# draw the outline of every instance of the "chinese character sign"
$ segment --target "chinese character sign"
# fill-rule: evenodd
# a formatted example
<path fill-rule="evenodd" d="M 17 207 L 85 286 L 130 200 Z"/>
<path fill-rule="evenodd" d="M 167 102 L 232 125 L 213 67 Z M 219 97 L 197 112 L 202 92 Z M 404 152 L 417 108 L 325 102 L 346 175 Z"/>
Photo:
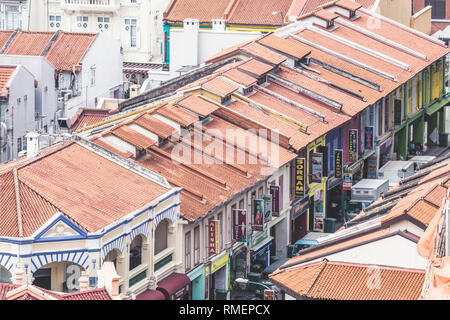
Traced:
<path fill-rule="evenodd" d="M 233 240 L 235 240 L 239 242 L 246 242 L 246 233 L 247 228 L 246 224 L 247 218 L 247 210 L 241 209 L 237 209 L 233 210 L 232 222 L 233 232 Z"/>
<path fill-rule="evenodd" d="M 349 161 L 352 162 L 356 162 L 358 159 L 358 130 L 356 129 L 350 129 L 349 132 Z"/>
<path fill-rule="evenodd" d="M 258 231 L 263 231 L 264 217 L 264 210 L 263 205 L 264 207 L 264 201 L 260 199 L 256 199 L 255 201 L 254 199 L 254 217 L 253 230 Z"/>
<path fill-rule="evenodd" d="M 374 148 L 374 127 L 372 126 L 368 126 L 370 127 L 365 127 L 365 139 L 364 143 L 366 151 L 367 150 L 373 150 Z"/>
<path fill-rule="evenodd" d="M 335 178 L 341 179 L 342 178 L 343 166 L 342 168 L 343 158 L 342 160 L 343 155 L 343 151 L 341 150 L 335 150 L 335 155 L 334 159 L 335 163 Z"/>

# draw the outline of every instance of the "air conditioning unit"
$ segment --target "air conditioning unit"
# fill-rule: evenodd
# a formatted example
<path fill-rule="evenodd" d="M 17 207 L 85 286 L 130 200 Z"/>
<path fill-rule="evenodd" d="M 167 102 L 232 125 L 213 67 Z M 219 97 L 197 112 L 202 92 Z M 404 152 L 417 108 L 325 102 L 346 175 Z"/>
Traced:
<path fill-rule="evenodd" d="M 67 101 L 71 99 L 72 97 L 72 93 L 65 93 L 64 96 L 64 101 Z"/>

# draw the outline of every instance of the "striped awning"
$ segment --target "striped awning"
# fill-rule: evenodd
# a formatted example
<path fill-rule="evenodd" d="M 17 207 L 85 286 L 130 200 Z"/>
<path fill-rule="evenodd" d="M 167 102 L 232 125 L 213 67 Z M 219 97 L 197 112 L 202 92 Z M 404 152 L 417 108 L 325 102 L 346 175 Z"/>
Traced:
<path fill-rule="evenodd" d="M 161 64 L 147 63 L 142 63 L 124 62 L 123 65 L 123 73 L 128 74 L 148 74 L 149 71 L 162 70 L 163 65 Z"/>
<path fill-rule="evenodd" d="M 106 244 L 102 247 L 102 259 L 104 259 L 109 252 L 114 249 L 118 249 L 122 254 L 124 251 L 124 237 L 123 235 Z"/>
<path fill-rule="evenodd" d="M 11 271 L 12 268 L 14 264 L 14 256 L 13 256 L 9 254 L 0 253 L 0 265 L 7 269 L 7 270 Z"/>
<path fill-rule="evenodd" d="M 87 250 L 82 251 L 78 250 L 79 251 L 70 251 L 43 253 L 37 253 L 32 255 L 31 264 L 31 273 L 33 273 L 37 270 L 46 265 L 55 262 L 72 262 L 76 264 L 81 266 L 87 270 L 89 267 L 89 260 L 88 262 L 89 255 Z"/>

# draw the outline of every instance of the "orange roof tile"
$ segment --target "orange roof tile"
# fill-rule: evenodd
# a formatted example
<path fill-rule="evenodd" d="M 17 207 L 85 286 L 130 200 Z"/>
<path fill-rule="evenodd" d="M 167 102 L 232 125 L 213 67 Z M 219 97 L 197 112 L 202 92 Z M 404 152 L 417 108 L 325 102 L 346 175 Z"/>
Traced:
<path fill-rule="evenodd" d="M 187 18 L 194 18 L 198 19 L 201 23 L 210 22 L 215 18 L 221 18 L 223 15 L 229 3 L 229 0 L 220 1 L 200 0 L 175 0 L 170 2 L 164 14 L 164 20 L 168 21 L 177 22 L 181 22 Z"/>
<path fill-rule="evenodd" d="M 320 10 L 316 11 L 312 14 L 317 17 L 323 19 L 327 21 L 331 21 L 339 17 L 340 16 L 336 14 L 326 10 Z"/>
<path fill-rule="evenodd" d="M 156 144 L 156 141 L 132 129 L 125 125 L 121 126 L 116 129 L 111 130 L 111 134 L 112 134 L 118 137 L 131 144 L 137 148 L 142 150 L 146 149 L 151 146 Z"/>
<path fill-rule="evenodd" d="M 425 276 L 425 270 L 398 268 L 399 267 L 378 266 L 322 260 L 318 262 L 289 269 L 277 271 L 270 276 L 271 281 L 282 288 L 289 294 L 297 298 L 336 300 L 417 300 L 420 296 Z M 375 268 L 378 270 L 381 277 L 380 282 L 380 286 L 375 289 L 368 286 L 368 274 L 369 270 Z"/>
<path fill-rule="evenodd" d="M 256 43 L 257 42 L 252 42 L 248 44 L 241 48 L 241 51 L 243 51 L 251 55 L 266 61 L 272 64 L 277 65 L 281 64 L 282 63 L 287 60 L 287 57 Z"/>
<path fill-rule="evenodd" d="M 0 33 L 0 50 L 2 49 L 11 37 L 14 32 L 15 31 L 11 31 L 1 30 Z"/>
<path fill-rule="evenodd" d="M 51 47 L 46 56 L 49 62 L 54 66 L 56 70 L 72 71 L 74 66 L 78 66 L 85 54 L 92 44 L 96 37 L 96 34 L 82 33 L 70 33 L 62 32 Z"/>
<path fill-rule="evenodd" d="M 231 13 L 227 23 L 234 24 L 276 26 L 282 26 L 281 14 L 271 14 L 274 12 L 281 12 L 286 13 L 294 0 L 265 0 L 262 6 L 260 0 L 239 0 L 235 6 L 235 9 Z"/>
<path fill-rule="evenodd" d="M 4 53 L 4 54 L 15 55 L 40 56 L 51 40 L 55 34 L 55 32 L 48 32 L 26 31 L 20 31 L 13 40 Z"/>
<path fill-rule="evenodd" d="M 133 121 L 140 126 L 154 133 L 163 139 L 169 138 L 175 131 L 175 129 L 169 125 L 147 113 L 140 116 Z"/>
<path fill-rule="evenodd" d="M 207 117 L 208 116 L 215 111 L 221 107 L 207 100 L 201 96 L 188 95 L 188 96 L 181 99 L 182 100 L 177 101 L 177 105 L 189 110 L 203 117 Z M 217 92 L 217 84 L 215 83 L 212 85 L 207 83 L 209 88 L 214 88 L 213 91 Z M 224 95 L 228 95 L 227 91 L 222 91 Z"/>
<path fill-rule="evenodd" d="M 263 75 L 263 74 L 267 73 L 273 69 L 273 67 L 272 66 L 259 61 L 254 59 L 251 59 L 246 62 L 238 66 L 238 70 L 246 71 L 258 77 Z"/>
<path fill-rule="evenodd" d="M 203 84 L 202 83 L 202 88 L 204 88 L 222 96 L 226 96 L 238 90 L 240 88 L 239 87 L 225 80 L 223 80 L 219 78 L 215 78 Z"/>
<path fill-rule="evenodd" d="M 159 114 L 166 118 L 175 122 L 179 124 L 183 127 L 188 127 L 190 126 L 199 120 L 198 116 L 197 116 L 186 110 L 184 110 L 172 104 L 168 104 L 159 108 L 156 110 L 156 114 Z"/>
<path fill-rule="evenodd" d="M 307 55 L 311 53 L 311 47 L 305 45 L 299 42 L 295 43 L 289 41 L 283 38 L 281 38 L 273 34 L 267 36 L 256 41 L 259 43 L 296 58 L 301 59 Z"/>
<path fill-rule="evenodd" d="M 75 115 L 68 123 L 69 128 L 73 131 L 78 131 L 76 130 L 91 126 L 100 122 L 105 118 L 110 115 L 109 110 L 99 109 L 94 109 L 80 108 Z"/>
<path fill-rule="evenodd" d="M 108 143 L 101 140 L 99 139 L 101 138 L 98 138 L 91 141 L 108 150 L 125 158 L 131 158 L 134 156 L 133 153 L 132 153 L 128 151 L 121 151 L 116 148 L 115 148 Z"/>
<path fill-rule="evenodd" d="M 38 157 L 31 159 L 22 159 L 0 166 L 0 186 L 2 191 L 0 195 L 0 236 L 19 237 L 19 230 L 15 194 L 14 174 L 13 170 L 16 168 L 22 215 L 23 237 L 29 237 L 56 213 L 61 212 L 87 232 L 95 232 L 109 225 L 127 215 L 150 204 L 152 200 L 167 193 L 170 189 L 131 171 L 73 141 L 69 141 L 43 150 Z"/>
<path fill-rule="evenodd" d="M 12 75 L 16 69 L 16 67 L 8 67 L 0 66 L 0 96 L 3 97 L 8 97 L 9 93 L 9 89 L 6 87 Z"/>
<path fill-rule="evenodd" d="M 236 69 L 231 69 L 223 74 L 223 76 L 231 80 L 244 86 L 248 87 L 256 83 L 257 81 L 258 80 Z"/>
<path fill-rule="evenodd" d="M 353 11 L 355 11 L 362 7 L 362 4 L 358 2 L 349 0 L 340 0 L 335 3 L 335 4 L 340 7 Z"/>

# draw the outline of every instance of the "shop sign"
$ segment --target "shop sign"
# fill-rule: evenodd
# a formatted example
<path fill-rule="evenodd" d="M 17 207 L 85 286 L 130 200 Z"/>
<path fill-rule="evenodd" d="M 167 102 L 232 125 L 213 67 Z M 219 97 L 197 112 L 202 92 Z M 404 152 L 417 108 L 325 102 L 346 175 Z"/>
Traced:
<path fill-rule="evenodd" d="M 343 180 L 343 190 L 346 191 L 351 191 L 352 183 L 352 173 L 344 173 Z"/>
<path fill-rule="evenodd" d="M 321 153 L 312 153 L 311 158 L 311 181 L 313 182 L 317 182 L 321 183 L 322 182 L 323 174 L 323 154 Z"/>
<path fill-rule="evenodd" d="M 376 179 L 377 175 L 377 159 L 375 155 L 372 155 L 372 156 L 368 158 L 367 177 L 372 179 Z"/>
<path fill-rule="evenodd" d="M 268 195 L 263 195 L 263 199 L 264 203 L 263 202 L 264 214 L 264 223 L 271 221 L 272 221 L 272 197 L 269 193 Z"/>
<path fill-rule="evenodd" d="M 215 220 L 209 223 L 209 255 L 213 255 L 218 253 L 219 247 L 219 221 Z"/>
<path fill-rule="evenodd" d="M 275 217 L 279 217 L 280 215 L 279 205 L 279 201 L 280 187 L 278 186 L 271 185 L 270 188 L 270 193 L 272 197 L 272 216 Z"/>
<path fill-rule="evenodd" d="M 261 199 L 255 199 L 253 204 L 254 212 L 253 230 L 258 231 L 263 231 L 264 221 L 264 201 Z"/>
<path fill-rule="evenodd" d="M 296 199 L 303 198 L 305 195 L 305 159 L 303 158 L 297 158 L 296 161 L 296 165 L 295 169 L 296 173 L 295 184 L 295 197 Z"/>
<path fill-rule="evenodd" d="M 352 162 L 356 162 L 358 159 L 358 130 L 356 129 L 350 129 L 349 132 L 349 161 Z"/>
<path fill-rule="evenodd" d="M 205 268 L 205 278 L 208 278 L 209 275 L 214 273 L 222 268 L 227 264 L 228 264 L 229 258 L 229 254 L 225 254 L 224 256 L 211 263 L 211 266 Z"/>
<path fill-rule="evenodd" d="M 343 154 L 343 150 L 335 150 L 335 158 L 334 156 L 335 164 L 335 178 L 340 179 L 342 178 L 343 169 L 342 165 L 343 161 L 342 160 Z"/>
<path fill-rule="evenodd" d="M 264 300 L 274 300 L 275 296 L 275 292 L 272 290 L 264 290 Z"/>
<path fill-rule="evenodd" d="M 365 138 L 364 145 L 366 150 L 373 150 L 374 148 L 374 127 L 372 126 L 367 126 L 369 127 L 365 127 Z"/>
<path fill-rule="evenodd" d="M 72 292 L 80 289 L 79 284 L 79 279 L 81 275 L 81 269 L 78 265 L 72 264 L 66 266 L 66 281 L 67 289 Z"/>
<path fill-rule="evenodd" d="M 309 199 L 310 198 L 306 197 L 293 206 L 293 211 L 292 220 L 294 220 L 298 218 L 302 213 L 306 212 L 309 207 Z"/>
<path fill-rule="evenodd" d="M 233 228 L 233 240 L 235 240 L 239 242 L 246 242 L 247 226 L 246 227 L 247 215 L 247 210 L 243 209 L 234 209 L 233 212 L 232 226 Z"/>

